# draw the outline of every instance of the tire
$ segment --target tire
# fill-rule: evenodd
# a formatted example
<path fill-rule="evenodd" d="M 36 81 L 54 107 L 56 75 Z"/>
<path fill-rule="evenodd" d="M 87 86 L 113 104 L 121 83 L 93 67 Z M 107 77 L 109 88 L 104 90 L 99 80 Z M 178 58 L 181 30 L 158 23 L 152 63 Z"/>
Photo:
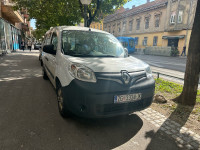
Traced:
<path fill-rule="evenodd" d="M 44 80 L 48 80 L 49 79 L 47 75 L 44 67 L 43 68 L 43 78 Z"/>
<path fill-rule="evenodd" d="M 68 111 L 64 104 L 64 103 L 66 100 L 65 98 L 64 100 L 63 94 L 62 87 L 60 83 L 57 83 L 56 91 L 57 95 L 58 107 L 60 115 L 64 118 L 68 118 L 72 116 L 71 112 Z"/>

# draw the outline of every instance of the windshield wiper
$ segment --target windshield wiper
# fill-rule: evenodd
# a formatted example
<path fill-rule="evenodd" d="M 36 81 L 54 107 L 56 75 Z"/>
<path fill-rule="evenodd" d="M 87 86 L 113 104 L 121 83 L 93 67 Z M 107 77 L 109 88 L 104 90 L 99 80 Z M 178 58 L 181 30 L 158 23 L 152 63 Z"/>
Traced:
<path fill-rule="evenodd" d="M 97 55 L 83 54 L 74 54 L 70 56 L 79 57 L 116 57 L 118 56 L 108 55 Z"/>
<path fill-rule="evenodd" d="M 79 57 L 96 57 L 94 55 L 86 54 L 73 54 L 70 56 Z"/>
<path fill-rule="evenodd" d="M 118 56 L 110 55 L 97 55 L 94 57 L 116 57 Z"/>

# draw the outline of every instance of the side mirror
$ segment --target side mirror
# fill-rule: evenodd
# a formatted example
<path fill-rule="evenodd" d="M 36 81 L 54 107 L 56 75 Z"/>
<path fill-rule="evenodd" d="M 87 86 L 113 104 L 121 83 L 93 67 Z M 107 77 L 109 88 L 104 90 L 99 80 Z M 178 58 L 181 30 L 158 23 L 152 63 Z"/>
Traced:
<path fill-rule="evenodd" d="M 46 45 L 43 47 L 43 51 L 50 54 L 56 55 L 56 51 L 54 49 L 54 45 Z"/>
<path fill-rule="evenodd" d="M 127 47 L 126 49 L 125 47 L 124 50 L 126 54 L 126 56 L 129 56 L 128 51 Z"/>

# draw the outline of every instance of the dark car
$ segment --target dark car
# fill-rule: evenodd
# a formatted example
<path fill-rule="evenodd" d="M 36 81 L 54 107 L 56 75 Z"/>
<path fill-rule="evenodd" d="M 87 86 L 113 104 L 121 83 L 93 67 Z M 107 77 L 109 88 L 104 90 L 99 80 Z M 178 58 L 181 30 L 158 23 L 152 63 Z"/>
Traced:
<path fill-rule="evenodd" d="M 41 43 L 36 43 L 35 45 L 34 43 L 34 48 L 35 50 L 39 50 L 41 47 Z"/>

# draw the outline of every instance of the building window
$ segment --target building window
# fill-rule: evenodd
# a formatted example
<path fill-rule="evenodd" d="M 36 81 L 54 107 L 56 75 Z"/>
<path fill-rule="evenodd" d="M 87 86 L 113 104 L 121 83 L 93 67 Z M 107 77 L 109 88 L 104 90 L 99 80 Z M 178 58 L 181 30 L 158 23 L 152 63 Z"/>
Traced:
<path fill-rule="evenodd" d="M 149 27 L 149 18 L 145 18 L 145 29 L 148 29 Z"/>
<path fill-rule="evenodd" d="M 120 26 L 118 29 L 119 34 L 121 31 Z"/>
<path fill-rule="evenodd" d="M 113 29 L 113 34 L 114 36 L 115 32 Z"/>
<path fill-rule="evenodd" d="M 133 31 L 132 30 L 133 21 L 129 21 L 129 31 Z"/>
<path fill-rule="evenodd" d="M 137 26 L 136 29 L 139 30 L 140 28 L 140 19 L 137 19 L 136 22 L 137 22 Z"/>
<path fill-rule="evenodd" d="M 111 27 L 109 25 L 108 29 L 109 27 L 109 33 L 111 33 Z"/>
<path fill-rule="evenodd" d="M 99 29 L 99 24 L 97 24 L 97 29 Z"/>
<path fill-rule="evenodd" d="M 153 42 L 153 46 L 157 46 L 158 38 L 157 36 L 154 36 Z"/>
<path fill-rule="evenodd" d="M 182 23 L 183 19 L 183 11 L 179 11 L 178 18 L 178 23 Z"/>
<path fill-rule="evenodd" d="M 171 13 L 170 24 L 174 24 L 175 22 L 176 12 L 175 11 Z"/>
<path fill-rule="evenodd" d="M 155 19 L 155 27 L 159 27 L 160 20 L 160 16 L 156 16 Z"/>
<path fill-rule="evenodd" d="M 126 30 L 126 21 L 124 21 L 123 24 L 123 32 L 127 31 Z"/>
<path fill-rule="evenodd" d="M 137 47 L 139 40 L 139 38 L 137 37 L 135 37 L 135 44 Z"/>
<path fill-rule="evenodd" d="M 147 43 L 148 37 L 144 37 L 143 44 L 143 46 L 147 46 Z"/>
<path fill-rule="evenodd" d="M 100 30 L 102 30 L 102 24 L 100 24 Z"/>

